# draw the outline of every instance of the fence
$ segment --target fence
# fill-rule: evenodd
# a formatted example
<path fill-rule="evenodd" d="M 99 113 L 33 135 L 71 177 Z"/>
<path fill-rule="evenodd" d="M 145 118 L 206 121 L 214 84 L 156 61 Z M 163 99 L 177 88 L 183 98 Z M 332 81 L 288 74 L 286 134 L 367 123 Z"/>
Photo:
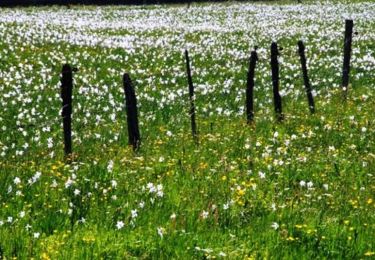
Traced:
<path fill-rule="evenodd" d="M 72 146 L 72 120 L 71 116 L 72 112 L 72 102 L 73 76 L 76 69 L 72 68 L 68 63 L 62 67 L 61 78 L 62 117 L 63 121 L 64 151 L 67 162 L 71 162 Z M 139 148 L 141 143 L 141 135 L 139 130 L 137 101 L 136 94 L 129 74 L 125 73 L 123 76 L 124 98 L 127 117 L 128 135 L 128 142 L 136 152 Z M 282 100 L 279 91 L 279 84 L 280 80 L 279 73 L 279 63 L 278 58 L 280 55 L 280 50 L 276 42 L 272 42 L 271 47 L 271 65 L 273 93 L 273 99 L 276 121 L 280 123 L 284 120 L 282 108 Z M 254 110 L 254 93 L 256 64 L 258 60 L 257 47 L 255 47 L 250 56 L 249 65 L 247 74 L 246 95 L 246 115 L 248 124 L 253 123 L 255 115 Z M 346 101 L 349 82 L 351 50 L 353 30 L 353 20 L 346 20 L 344 43 L 344 52 L 342 78 L 343 97 Z M 193 81 L 188 50 L 185 50 L 186 69 L 190 103 L 189 116 L 190 114 L 192 136 L 196 144 L 199 145 L 196 119 L 194 86 Z M 298 52 L 300 57 L 301 67 L 309 109 L 312 115 L 316 110 L 307 68 L 304 42 L 298 41 Z"/>

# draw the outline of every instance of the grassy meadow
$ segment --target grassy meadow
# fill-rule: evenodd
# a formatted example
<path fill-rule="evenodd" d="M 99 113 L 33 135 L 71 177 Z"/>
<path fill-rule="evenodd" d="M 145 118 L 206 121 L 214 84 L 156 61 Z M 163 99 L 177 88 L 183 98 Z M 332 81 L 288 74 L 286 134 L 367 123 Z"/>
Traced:
<path fill-rule="evenodd" d="M 338 1 L 298 3 L 294 2 L 271 2 L 239 2 L 208 4 L 144 6 L 85 6 L 0 9 L 0 259 L 202 259 L 215 258 L 238 259 L 343 259 L 369 259 L 375 256 L 375 2 L 346 3 Z M 73 105 L 73 163 L 64 162 L 59 72 L 66 62 L 79 69 L 74 74 Z M 125 71 L 131 75 L 137 93 L 142 147 L 135 153 L 128 143 L 122 75 Z M 275 40 L 283 48 L 280 54 L 280 85 L 285 121 L 277 123 L 274 116 L 270 60 L 270 44 Z M 349 18 L 354 20 L 352 67 L 347 101 L 343 100 L 341 81 L 345 21 Z M 259 60 L 255 74 L 255 123 L 246 124 L 245 105 L 246 77 L 250 53 L 258 45 Z M 189 50 L 195 88 L 199 145 L 194 142 L 190 131 L 189 98 L 184 55 L 185 48 Z M 316 104 L 316 113 L 310 116 L 296 44 L 301 39 L 305 42 L 309 73 Z"/>

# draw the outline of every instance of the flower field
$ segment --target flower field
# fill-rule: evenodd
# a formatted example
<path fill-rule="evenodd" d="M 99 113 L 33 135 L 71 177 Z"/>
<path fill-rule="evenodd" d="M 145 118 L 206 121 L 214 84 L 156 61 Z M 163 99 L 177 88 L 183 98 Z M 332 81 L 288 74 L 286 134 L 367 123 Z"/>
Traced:
<path fill-rule="evenodd" d="M 229 3 L 152 6 L 61 6 L 0 9 L 0 259 L 195 259 L 216 258 L 239 259 L 278 258 L 297 259 L 323 258 L 334 259 L 375 258 L 375 2 L 332 2 L 286 3 Z M 72 163 L 65 162 L 61 114 L 60 79 L 62 67 L 67 62 L 77 69 L 74 75 L 72 129 L 73 133 Z M 137 95 L 141 141 L 140 149 L 135 151 L 129 146 L 122 75 L 126 72 L 131 75 Z M 285 119 L 277 123 L 274 114 L 269 46 L 276 40 L 280 47 L 280 91 Z M 255 72 L 255 121 L 247 125 L 245 110 L 246 82 L 250 53 L 256 45 L 259 59 Z M 354 20 L 350 81 L 346 101 L 341 86 L 345 19 Z M 304 87 L 297 45 L 301 38 L 305 42 L 309 73 L 317 112 L 310 114 Z M 198 142 L 193 139 L 190 126 L 190 104 L 184 50 L 189 50 L 195 95 Z"/>

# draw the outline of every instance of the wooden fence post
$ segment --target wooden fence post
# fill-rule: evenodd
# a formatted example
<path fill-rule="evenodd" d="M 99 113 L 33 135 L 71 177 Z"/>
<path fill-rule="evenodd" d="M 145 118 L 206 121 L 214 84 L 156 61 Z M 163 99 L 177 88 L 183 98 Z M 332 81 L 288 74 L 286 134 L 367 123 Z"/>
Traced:
<path fill-rule="evenodd" d="M 137 150 L 139 148 L 140 144 L 140 134 L 138 120 L 137 102 L 135 92 L 129 74 L 125 73 L 123 76 L 123 84 L 125 95 L 125 103 L 127 116 L 128 136 L 128 143 L 133 146 L 133 150 Z"/>
<path fill-rule="evenodd" d="M 61 86 L 62 109 L 63 124 L 64 138 L 64 148 L 65 156 L 68 157 L 72 153 L 72 149 L 71 126 L 72 103 L 72 94 L 73 84 L 72 69 L 69 64 L 65 64 L 62 69 Z"/>
<path fill-rule="evenodd" d="M 306 64 L 305 47 L 303 41 L 299 40 L 301 41 L 298 41 L 298 49 L 300 57 L 301 65 L 303 74 L 303 78 L 307 96 L 308 99 L 309 109 L 311 113 L 311 114 L 315 113 L 315 106 L 310 83 L 308 75 L 307 65 Z"/>
<path fill-rule="evenodd" d="M 273 90 L 274 102 L 274 106 L 276 114 L 277 121 L 279 121 L 279 122 L 283 120 L 282 108 L 282 104 L 281 97 L 279 91 L 279 67 L 278 58 L 279 52 L 278 47 L 276 42 L 272 42 L 271 47 L 271 60 L 272 78 Z"/>
<path fill-rule="evenodd" d="M 192 80 L 191 72 L 190 63 L 189 57 L 188 50 L 185 50 L 186 65 L 187 71 L 187 75 L 189 88 L 190 106 L 190 110 L 191 124 L 192 134 L 195 141 L 197 142 L 197 132 L 196 128 L 195 109 L 195 103 L 194 88 Z"/>
<path fill-rule="evenodd" d="M 253 93 L 254 89 L 254 78 L 256 63 L 258 61 L 258 57 L 256 52 L 257 48 L 256 46 L 254 50 L 254 51 L 251 52 L 249 67 L 249 69 L 247 74 L 247 78 L 246 99 L 246 104 L 247 124 L 251 123 L 254 119 L 254 97 Z"/>
<path fill-rule="evenodd" d="M 352 44 L 353 24 L 353 20 L 346 20 L 345 23 L 345 28 L 344 49 L 344 55 L 343 66 L 342 81 L 342 85 L 344 92 L 344 96 L 346 100 L 348 90 L 349 80 L 350 67 L 351 49 Z"/>

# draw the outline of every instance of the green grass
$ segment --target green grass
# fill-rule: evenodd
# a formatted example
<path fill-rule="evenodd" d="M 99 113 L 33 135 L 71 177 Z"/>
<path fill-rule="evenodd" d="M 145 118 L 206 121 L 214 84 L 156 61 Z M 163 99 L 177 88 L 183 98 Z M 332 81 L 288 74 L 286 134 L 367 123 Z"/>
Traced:
<path fill-rule="evenodd" d="M 69 11 L 62 7 L 47 8 L 0 9 L 0 28 L 0 177 L 0 258 L 9 259 L 203 259 L 207 258 L 250 259 L 266 258 L 275 259 L 358 259 L 375 257 L 375 158 L 374 35 L 373 3 L 342 4 L 334 3 L 299 5 L 309 10 L 302 12 L 288 3 L 283 4 L 269 3 L 228 3 L 213 5 L 194 5 L 190 10 L 182 6 L 122 7 L 75 7 Z M 73 108 L 73 162 L 69 164 L 64 161 L 60 108 L 59 81 L 61 67 L 66 61 L 76 67 Z M 140 150 L 135 153 L 127 143 L 127 127 L 121 78 L 123 72 L 129 72 L 134 82 L 138 98 L 142 142 Z M 355 16 L 355 28 L 360 34 L 353 39 L 353 57 L 348 99 L 344 102 L 341 89 L 342 43 L 345 12 Z M 283 48 L 280 77 L 285 121 L 277 124 L 273 110 L 269 58 L 269 46 L 274 37 Z M 255 122 L 249 126 L 243 113 L 248 57 L 254 45 L 258 45 L 259 62 L 256 69 Z M 196 98 L 199 145 L 195 143 L 190 132 L 188 91 L 183 51 L 187 45 L 190 51 Z M 296 42 L 301 38 L 305 39 L 310 78 L 315 91 L 316 113 L 310 116 L 304 91 Z M 131 47 L 116 46 L 116 41 L 104 42 L 112 37 L 119 37 L 121 43 L 128 40 Z M 67 17 L 76 22 L 70 26 L 55 23 Z M 100 40 L 90 46 L 89 36 Z M 89 22 L 78 27 L 79 18 Z"/>

